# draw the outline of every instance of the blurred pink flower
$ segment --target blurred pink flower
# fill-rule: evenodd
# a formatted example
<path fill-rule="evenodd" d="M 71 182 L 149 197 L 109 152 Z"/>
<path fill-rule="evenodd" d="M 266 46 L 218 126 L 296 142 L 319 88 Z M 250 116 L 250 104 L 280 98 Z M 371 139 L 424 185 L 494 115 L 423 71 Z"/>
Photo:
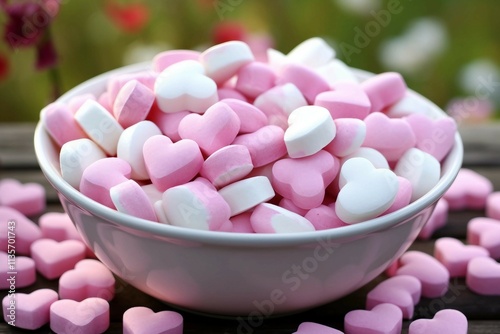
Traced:
<path fill-rule="evenodd" d="M 114 24 L 125 33 L 137 33 L 143 29 L 149 21 L 150 17 L 150 12 L 149 8 L 146 4 L 142 3 L 121 4 L 114 0 L 107 0 L 105 7 L 105 11 L 107 15 Z"/>

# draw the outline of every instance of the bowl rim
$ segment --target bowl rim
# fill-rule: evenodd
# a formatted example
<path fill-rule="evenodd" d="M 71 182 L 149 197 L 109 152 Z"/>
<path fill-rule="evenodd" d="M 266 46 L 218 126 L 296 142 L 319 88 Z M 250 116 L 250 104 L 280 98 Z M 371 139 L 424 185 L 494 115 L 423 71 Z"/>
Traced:
<path fill-rule="evenodd" d="M 82 194 L 63 179 L 46 152 L 46 146 L 54 143 L 43 126 L 41 119 L 35 128 L 34 139 L 35 154 L 40 167 L 44 175 L 55 190 L 75 205 L 91 214 L 106 220 L 110 223 L 142 232 L 151 233 L 157 237 L 172 238 L 197 242 L 229 246 L 259 247 L 284 246 L 313 243 L 326 240 L 330 242 L 350 238 L 355 238 L 390 228 L 399 224 L 414 216 L 437 201 L 452 184 L 462 166 L 463 158 L 463 144 L 458 131 L 455 135 L 454 145 L 441 164 L 446 166 L 446 171 L 441 176 L 437 184 L 427 193 L 405 207 L 389 214 L 358 223 L 336 228 L 309 232 L 278 234 L 246 233 L 199 230 L 158 223 L 135 217 L 117 211 L 92 200 Z M 61 96 L 56 102 L 65 102 L 75 91 L 82 90 L 104 80 L 113 75 L 136 72 L 150 69 L 150 61 L 121 67 L 98 75 L 77 85 Z M 447 114 L 431 101 L 409 88 L 406 93 L 424 101 L 443 118 Z M 360 69 L 350 68 L 361 78 L 366 78 L 375 74 Z"/>

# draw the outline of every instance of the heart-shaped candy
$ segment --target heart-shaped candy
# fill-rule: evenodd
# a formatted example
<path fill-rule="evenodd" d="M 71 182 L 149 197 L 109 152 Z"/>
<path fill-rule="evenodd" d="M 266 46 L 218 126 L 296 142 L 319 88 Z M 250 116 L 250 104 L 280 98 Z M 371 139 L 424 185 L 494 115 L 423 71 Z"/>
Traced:
<path fill-rule="evenodd" d="M 257 206 L 252 213 L 250 219 L 253 230 L 258 233 L 298 233 L 311 231 L 315 230 L 314 225 L 305 218 L 295 213 L 275 205 L 268 203 L 262 203 Z"/>
<path fill-rule="evenodd" d="M 136 80 L 132 80 L 123 85 L 115 98 L 113 106 L 113 112 L 120 125 L 125 128 L 144 120 L 145 120 L 155 100 L 155 96 L 152 90 L 143 84 Z"/>
<path fill-rule="evenodd" d="M 335 50 L 323 39 L 318 37 L 314 37 L 303 41 L 292 49 L 286 56 L 289 62 L 303 65 L 314 68 L 315 67 L 323 66 L 329 62 L 335 55 Z"/>
<path fill-rule="evenodd" d="M 472 219 L 471 219 L 467 225 L 467 242 L 472 245 L 477 245 L 487 249 L 491 257 L 495 259 L 500 259 L 500 221 L 495 219 L 489 218 L 477 217 Z"/>
<path fill-rule="evenodd" d="M 407 91 L 407 86 L 401 74 L 394 72 L 385 72 L 371 77 L 362 82 L 361 85 L 371 102 L 371 112 L 379 112 L 394 104 L 404 97 Z"/>
<path fill-rule="evenodd" d="M 346 334 L 362 334 L 366 333 L 375 334 L 400 334 L 402 329 L 402 312 L 400 308 L 392 304 L 386 303 L 378 304 L 371 310 L 354 310 L 347 313 L 344 318 L 344 330 Z"/>
<path fill-rule="evenodd" d="M 333 119 L 349 118 L 363 120 L 370 112 L 371 105 L 367 95 L 357 84 L 354 84 L 349 87 L 353 89 L 346 89 L 328 90 L 317 95 L 314 102 L 315 105 L 324 107 L 329 111 Z"/>
<path fill-rule="evenodd" d="M 483 295 L 500 295 L 500 264 L 492 258 L 484 257 L 478 257 L 470 260 L 467 267 L 466 282 L 468 288 L 476 293 Z"/>
<path fill-rule="evenodd" d="M 200 62 L 193 60 L 186 60 L 174 64 L 162 71 L 157 78 L 154 87 L 154 91 L 158 107 L 164 112 L 169 113 L 173 113 L 186 110 L 201 114 L 205 112 L 210 106 L 218 101 L 217 90 L 217 85 L 213 80 L 205 75 L 205 70 Z"/>
<path fill-rule="evenodd" d="M 7 323 L 12 324 L 16 327 L 29 330 L 35 330 L 40 328 L 49 322 L 50 316 L 50 308 L 52 304 L 58 300 L 58 295 L 56 291 L 49 289 L 39 289 L 28 294 L 17 292 L 8 295 L 3 298 L 2 305 L 4 319 Z"/>
<path fill-rule="evenodd" d="M 313 104 L 317 95 L 330 89 L 327 81 L 321 76 L 313 70 L 303 65 L 290 63 L 283 66 L 278 73 L 276 84 L 277 86 L 289 83 L 294 84 L 301 92 L 309 104 Z"/>
<path fill-rule="evenodd" d="M 15 250 L 16 255 L 30 255 L 30 248 L 32 243 L 42 237 L 42 233 L 38 225 L 37 225 L 18 211 L 9 207 L 0 206 L 0 250 L 9 253 L 9 251 Z M 15 247 L 13 247 L 12 241 L 8 240 L 15 240 Z"/>
<path fill-rule="evenodd" d="M 253 105 L 244 101 L 239 100 L 232 98 L 227 98 L 219 101 L 228 105 L 236 114 L 240 120 L 240 128 L 239 133 L 250 133 L 256 131 L 262 127 L 268 124 L 267 117 L 262 111 Z"/>
<path fill-rule="evenodd" d="M 403 318 L 410 319 L 413 317 L 414 307 L 420 301 L 422 285 L 420 281 L 415 277 L 407 275 L 397 275 L 399 276 L 394 276 L 380 283 L 367 294 L 366 303 L 366 308 L 370 310 L 379 304 L 388 303 L 395 305 L 401 309 Z"/>
<path fill-rule="evenodd" d="M 74 114 L 67 105 L 60 103 L 52 103 L 43 108 L 40 114 L 40 118 L 43 125 L 54 141 L 60 146 L 69 141 L 81 138 L 86 138 L 87 136 L 75 119 Z"/>
<path fill-rule="evenodd" d="M 186 60 L 198 60 L 200 52 L 192 50 L 168 50 L 159 53 L 155 55 L 152 61 L 152 68 L 154 71 L 159 73 L 171 65 Z"/>
<path fill-rule="evenodd" d="M 457 310 L 451 309 L 444 309 L 439 311 L 435 314 L 433 319 L 418 319 L 410 323 L 408 334 L 467 334 L 468 330 L 468 321 L 464 314 Z"/>
<path fill-rule="evenodd" d="M 17 255 L 11 251 L 11 253 L 0 252 L 0 289 L 13 290 L 14 292 L 16 288 L 23 288 L 32 285 L 36 280 L 36 274 L 35 263 L 31 258 Z"/>
<path fill-rule="evenodd" d="M 336 157 L 344 157 L 354 153 L 358 149 L 359 149 L 364 141 L 366 134 L 366 124 L 361 120 L 353 118 L 342 118 L 338 119 L 333 119 L 336 127 L 336 133 L 335 137 L 324 149 Z"/>
<path fill-rule="evenodd" d="M 46 205 L 45 192 L 45 188 L 41 185 L 37 183 L 27 183 L 23 184 L 14 179 L 2 179 L 0 182 L 0 206 L 7 206 L 17 210 L 23 214 L 28 216 L 38 214 L 44 211 Z"/>
<path fill-rule="evenodd" d="M 359 222 L 376 217 L 388 209 L 393 203 L 398 192 L 399 181 L 396 175 L 388 169 L 376 169 L 367 159 L 361 158 L 351 158 L 342 165 L 340 172 L 340 178 L 339 182 L 340 188 L 335 206 L 335 210 L 339 218 L 346 223 L 350 224 Z"/>
<path fill-rule="evenodd" d="M 241 67 L 237 74 L 237 80 L 235 86 L 236 90 L 242 93 L 249 98 L 254 99 L 259 95 L 275 86 L 276 75 L 271 66 L 263 62 L 253 61 Z"/>
<path fill-rule="evenodd" d="M 47 212 L 40 217 L 38 222 L 42 233 L 42 237 L 45 238 L 52 239 L 59 242 L 66 240 L 82 240 L 80 235 L 71 220 L 67 213 L 51 212 Z"/>
<path fill-rule="evenodd" d="M 500 191 L 499 191 L 491 193 L 487 198 L 486 207 L 485 211 L 486 215 L 486 216 L 497 220 L 500 220 Z"/>
<path fill-rule="evenodd" d="M 310 210 L 305 213 L 304 216 L 307 219 L 313 224 L 316 230 L 322 230 L 340 227 L 348 225 L 343 222 L 343 221 L 339 219 L 336 213 L 335 214 L 334 204 L 329 206 L 325 205 L 321 205 Z"/>
<path fill-rule="evenodd" d="M 493 192 L 493 184 L 489 179 L 475 171 L 465 168 L 461 168 L 455 180 L 443 196 L 448 202 L 450 210 L 461 210 L 465 209 L 480 210 L 485 208 L 488 196 Z"/>
<path fill-rule="evenodd" d="M 138 183 L 133 180 L 127 180 L 110 188 L 110 196 L 117 211 L 122 212 L 135 217 L 156 222 L 158 221 L 153 205 L 150 201 L 148 196 Z"/>
<path fill-rule="evenodd" d="M 85 258 L 85 246 L 81 241 L 73 240 L 67 240 L 60 242 L 50 239 L 39 239 L 32 243 L 31 248 L 31 256 L 35 262 L 37 271 L 49 280 L 57 278 L 67 271 L 73 268 L 81 260 Z"/>
<path fill-rule="evenodd" d="M 91 297 L 79 302 L 69 299 L 58 300 L 50 306 L 50 326 L 51 330 L 58 334 L 69 333 L 90 333 L 97 334 L 104 333 L 109 327 L 110 320 L 109 305 L 107 301 L 101 298 Z"/>
<path fill-rule="evenodd" d="M 127 310 L 123 315 L 123 334 L 183 334 L 183 318 L 181 314 L 173 311 L 164 311 L 155 313 L 150 309 L 146 307 L 134 307 Z"/>
<path fill-rule="evenodd" d="M 200 175 L 211 181 L 216 187 L 221 187 L 241 179 L 253 170 L 253 166 L 250 153 L 246 146 L 240 145 L 229 145 L 218 150 L 208 157 L 204 162 L 200 171 Z"/>
<path fill-rule="evenodd" d="M 259 204 L 267 201 L 273 198 L 276 195 L 268 178 L 264 176 L 257 176 L 237 181 L 232 183 L 219 190 L 219 193 L 229 205 L 231 212 L 231 216 L 237 215 L 251 209 Z"/>
<path fill-rule="evenodd" d="M 293 334 L 342 334 L 344 333 L 340 331 L 330 327 L 316 323 L 310 322 L 304 322 L 299 325 L 299 326 L 296 332 L 292 333 Z"/>
<path fill-rule="evenodd" d="M 271 163 L 286 155 L 287 151 L 284 139 L 284 131 L 279 127 L 275 125 L 269 125 L 261 128 L 255 132 L 241 135 L 236 137 L 232 144 L 235 145 L 243 145 L 247 147 L 250 153 L 254 167 L 261 167 Z"/>
<path fill-rule="evenodd" d="M 476 257 L 489 257 L 489 252 L 484 247 L 473 245 L 465 245 L 458 239 L 447 237 L 445 237 L 435 240 L 434 257 L 444 265 L 448 270 L 451 277 L 465 277 L 467 272 L 467 266 L 470 260 Z"/>

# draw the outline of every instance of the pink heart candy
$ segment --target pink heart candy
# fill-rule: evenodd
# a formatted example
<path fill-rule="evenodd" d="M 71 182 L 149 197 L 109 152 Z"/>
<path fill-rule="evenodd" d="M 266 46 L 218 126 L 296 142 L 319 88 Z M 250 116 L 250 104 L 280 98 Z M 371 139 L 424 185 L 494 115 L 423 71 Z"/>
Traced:
<path fill-rule="evenodd" d="M 456 123 L 453 118 L 449 117 L 441 118 L 434 120 L 423 114 L 412 114 L 403 119 L 409 123 L 416 137 L 416 147 L 434 156 L 437 160 L 441 161 L 450 151 L 453 146 L 457 129 Z"/>
<path fill-rule="evenodd" d="M 164 311 L 155 313 L 150 309 L 146 307 L 134 307 L 127 310 L 123 315 L 123 334 L 183 334 L 183 318 L 181 314 L 173 311 Z"/>
<path fill-rule="evenodd" d="M 233 145 L 243 145 L 247 147 L 250 153 L 254 167 L 261 167 L 271 163 L 286 155 L 287 149 L 284 140 L 284 130 L 275 125 L 268 125 L 252 133 L 240 135 L 234 139 Z"/>
<path fill-rule="evenodd" d="M 146 193 L 136 181 L 132 180 L 127 180 L 110 188 L 110 195 L 114 205 L 118 211 L 139 218 L 156 222 L 158 221 L 153 205 Z"/>
<path fill-rule="evenodd" d="M 169 66 L 184 60 L 198 60 L 200 52 L 191 50 L 168 50 L 159 53 L 155 55 L 152 61 L 152 67 L 155 72 L 161 72 Z"/>
<path fill-rule="evenodd" d="M 219 149 L 232 143 L 236 137 L 240 129 L 240 119 L 228 104 L 222 102 L 218 102 L 209 107 L 203 115 L 195 114 L 190 114 L 183 118 L 179 124 L 179 134 L 181 138 L 194 140 L 200 147 L 204 154 L 209 155 L 213 153 Z"/>
<path fill-rule="evenodd" d="M 152 182 L 158 190 L 163 191 L 175 186 L 188 182 L 196 176 L 201 169 L 203 162 L 203 156 L 197 143 L 190 139 L 184 139 L 174 143 L 167 137 L 162 135 L 157 135 L 147 139 L 143 147 L 143 154 L 146 167 Z"/>
<path fill-rule="evenodd" d="M 406 84 L 401 74 L 394 72 L 385 72 L 371 77 L 361 83 L 361 85 L 368 97 L 371 103 L 371 112 L 376 112 L 381 111 L 397 102 L 405 96 L 407 89 Z"/>
<path fill-rule="evenodd" d="M 408 334 L 467 334 L 468 326 L 468 321 L 464 314 L 457 310 L 451 309 L 444 309 L 439 311 L 435 314 L 433 319 L 418 319 L 410 323 Z"/>
<path fill-rule="evenodd" d="M 36 330 L 48 323 L 50 318 L 50 308 L 52 304 L 58 300 L 58 294 L 54 290 L 48 289 L 39 289 L 27 294 L 18 292 L 5 296 L 2 302 L 2 307 L 5 321 L 9 324 L 12 324 L 16 327 L 31 330 Z"/>
<path fill-rule="evenodd" d="M 45 192 L 45 188 L 41 185 L 37 183 L 27 183 L 23 184 L 14 179 L 4 179 L 0 181 L 0 205 L 10 207 L 17 210 L 23 214 L 28 216 L 38 214 L 44 211 L 46 206 Z"/>
<path fill-rule="evenodd" d="M 253 105 L 249 103 L 235 99 L 231 98 L 227 98 L 219 101 L 228 105 L 236 114 L 240 120 L 240 128 L 239 133 L 250 133 L 256 131 L 262 127 L 268 124 L 267 117 L 262 111 Z"/>
<path fill-rule="evenodd" d="M 334 121 L 336 128 L 336 133 L 335 137 L 324 149 L 336 157 L 344 157 L 353 153 L 360 148 L 364 141 L 366 134 L 366 124 L 361 120 L 353 118 L 345 118 L 335 119 L 334 117 Z"/>
<path fill-rule="evenodd" d="M 489 257 L 489 252 L 484 247 L 473 245 L 465 245 L 459 240 L 454 238 L 445 237 L 435 240 L 434 257 L 442 263 L 448 270 L 450 274 L 450 277 L 466 277 L 467 267 L 470 260 L 476 257 Z"/>
<path fill-rule="evenodd" d="M 154 94 L 152 90 L 143 84 L 136 80 L 131 80 L 121 87 L 114 101 L 113 108 L 113 112 L 120 125 L 125 128 L 144 120 L 145 120 L 155 100 Z"/>
<path fill-rule="evenodd" d="M 32 221 L 16 210 L 9 207 L 0 206 L 0 250 L 8 253 L 15 249 L 16 255 L 30 255 L 30 247 L 33 242 L 42 237 L 42 233 L 39 227 Z"/>
<path fill-rule="evenodd" d="M 253 230 L 258 233 L 299 233 L 313 231 L 315 230 L 314 225 L 305 218 L 295 213 L 275 205 L 268 203 L 261 203 L 255 208 L 250 217 L 250 220 Z"/>
<path fill-rule="evenodd" d="M 295 64 L 286 64 L 281 69 L 276 81 L 277 86 L 289 83 L 294 84 L 301 92 L 309 104 L 313 104 L 317 95 L 323 92 L 330 90 L 328 83 L 323 77 L 311 69 L 303 65 Z"/>
<path fill-rule="evenodd" d="M 292 333 L 293 334 L 343 334 L 343 332 L 327 326 L 312 322 L 304 322 L 299 325 L 299 326 L 296 332 Z"/>
<path fill-rule="evenodd" d="M 173 113 L 166 113 L 162 111 L 158 108 L 157 104 L 152 105 L 152 109 L 148 115 L 147 119 L 153 122 L 161 131 L 165 135 L 170 138 L 174 142 L 178 142 L 181 138 L 178 132 L 178 126 L 182 119 L 186 116 L 190 114 L 190 112 L 185 110 Z"/>
<path fill-rule="evenodd" d="M 107 301 L 101 298 L 92 297 L 79 302 L 69 299 L 59 300 L 53 303 L 50 307 L 50 329 L 56 333 L 88 333 L 99 334 L 105 332 L 109 327 L 110 320 L 109 305 Z"/>
<path fill-rule="evenodd" d="M 349 118 L 363 120 L 369 113 L 371 108 L 371 104 L 365 92 L 356 83 L 350 86 L 351 89 L 340 89 L 323 92 L 317 95 L 314 102 L 315 105 L 324 107 L 328 109 L 333 119 L 342 119 Z"/>
<path fill-rule="evenodd" d="M 20 288 L 29 286 L 36 282 L 36 274 L 35 263 L 31 258 L 17 255 L 13 251 L 9 254 L 0 251 L 0 289 L 13 290 L 14 292 L 16 288 Z"/>
<path fill-rule="evenodd" d="M 466 209 L 481 210 L 485 208 L 487 198 L 493 191 L 493 185 L 491 181 L 484 176 L 473 170 L 462 168 L 459 172 L 455 180 L 443 196 L 448 202 L 450 210 L 461 210 Z"/>
<path fill-rule="evenodd" d="M 477 294 L 486 295 L 500 295 L 500 264 L 492 258 L 484 257 L 478 257 L 470 260 L 467 267 L 466 282 L 468 288 Z"/>
<path fill-rule="evenodd" d="M 411 202 L 412 192 L 413 189 L 410 181 L 403 177 L 399 176 L 397 177 L 398 183 L 398 191 L 395 199 L 393 203 L 382 215 L 388 214 L 398 210 L 406 206 Z"/>
<path fill-rule="evenodd" d="M 317 207 L 311 209 L 304 214 L 304 217 L 310 221 L 314 226 L 316 230 L 323 230 L 327 229 L 340 227 L 349 225 L 340 220 L 337 215 L 334 208 L 336 206 L 334 205 L 321 205 Z"/>
<path fill-rule="evenodd" d="M 373 112 L 364 119 L 366 126 L 366 136 L 362 146 L 374 148 L 384 155 L 389 162 L 395 162 L 409 149 L 415 146 L 416 142 L 416 139 L 412 129 L 409 124 L 402 119 L 392 119 L 380 112 Z"/>
<path fill-rule="evenodd" d="M 425 253 L 418 251 L 408 251 L 402 255 L 398 262 L 400 267 L 396 270 L 396 275 L 408 275 L 416 277 L 421 282 L 422 288 L 422 296 L 429 298 L 433 298 L 442 296 L 447 292 L 448 288 L 450 275 L 446 267 L 433 257 Z"/>
<path fill-rule="evenodd" d="M 371 311 L 363 310 L 354 310 L 347 313 L 344 318 L 344 330 L 346 334 L 363 334 L 367 333 L 374 334 L 400 334 L 402 329 L 402 321 L 403 315 L 400 308 L 390 303 L 377 304 Z"/>
<path fill-rule="evenodd" d="M 315 154 L 304 158 L 298 159 L 288 158 L 279 160 L 274 164 L 272 169 L 273 177 L 272 183 L 277 193 L 286 198 L 290 199 L 299 207 L 305 209 L 311 209 L 317 207 L 323 202 L 325 194 L 325 189 L 334 179 L 338 173 L 340 167 L 338 160 L 324 150 L 322 150 Z"/>
<path fill-rule="evenodd" d="M 379 304 L 388 303 L 395 305 L 401 309 L 403 318 L 408 319 L 413 318 L 414 306 L 420 301 L 422 285 L 420 281 L 415 277 L 407 275 L 398 275 L 381 282 L 367 294 L 366 303 L 366 308 L 370 310 Z"/>
<path fill-rule="evenodd" d="M 75 226 L 72 222 L 70 218 L 66 213 L 52 212 L 48 212 L 40 216 L 38 223 L 42 232 L 42 237 L 45 238 L 52 239 L 59 242 L 66 240 L 77 240 L 81 241 L 82 239 Z"/>
<path fill-rule="evenodd" d="M 472 245 L 477 245 L 482 247 L 488 250 L 490 256 L 494 259 L 500 259 L 500 221 L 495 219 L 489 218 L 478 217 L 470 220 L 467 226 L 467 242 Z"/>
<path fill-rule="evenodd" d="M 250 154 L 246 146 L 240 145 L 229 145 L 218 150 L 208 157 L 204 162 L 200 171 L 200 175 L 208 179 L 217 187 L 221 187 L 233 182 L 241 179 L 247 175 L 252 171 L 253 166 Z"/>
<path fill-rule="evenodd" d="M 276 79 L 276 74 L 269 64 L 255 61 L 242 66 L 237 73 L 237 80 L 235 86 L 236 90 L 242 93 L 246 96 L 252 99 L 256 98 L 257 96 L 274 87 Z"/>
<path fill-rule="evenodd" d="M 496 192 L 494 192 L 489 195 L 488 194 L 486 205 L 486 216 L 495 219 L 500 220 L 500 191 Z"/>
<path fill-rule="evenodd" d="M 60 103 L 53 103 L 48 105 L 41 111 L 40 116 L 42 123 L 47 131 L 57 144 L 61 146 L 65 143 L 72 140 L 82 138 L 87 138 L 87 136 L 80 126 L 79 126 L 74 117 L 74 114 L 67 105 Z"/>
<path fill-rule="evenodd" d="M 73 268 L 81 260 L 85 258 L 85 246 L 81 241 L 73 240 L 67 240 L 60 242 L 55 241 L 51 239 L 39 239 L 31 244 L 31 255 L 36 265 L 38 272 L 48 279 L 54 279 L 60 277 L 65 272 Z"/>
<path fill-rule="evenodd" d="M 419 233 L 418 238 L 424 240 L 430 239 L 434 232 L 440 228 L 446 225 L 448 217 L 448 202 L 444 198 L 440 198 L 438 201 L 434 210 L 426 223 Z"/>
<path fill-rule="evenodd" d="M 100 262 L 92 259 L 85 259 L 78 262 L 73 269 L 65 272 L 59 279 L 59 289 L 58 291 L 61 299 L 70 299 L 80 301 L 90 297 L 98 297 L 109 301 L 113 299 L 115 291 L 115 279 L 111 271 Z"/>

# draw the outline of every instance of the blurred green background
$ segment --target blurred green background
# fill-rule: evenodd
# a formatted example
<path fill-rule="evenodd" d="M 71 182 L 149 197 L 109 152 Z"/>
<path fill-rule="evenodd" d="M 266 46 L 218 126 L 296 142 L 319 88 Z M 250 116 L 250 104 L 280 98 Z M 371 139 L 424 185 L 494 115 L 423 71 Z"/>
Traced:
<path fill-rule="evenodd" d="M 275 48 L 285 53 L 304 40 L 314 36 L 323 37 L 336 48 L 338 57 L 351 66 L 374 72 L 394 70 L 402 73 L 410 87 L 429 98 L 443 108 L 448 108 L 452 100 L 464 104 L 465 98 L 480 100 L 481 104 L 469 104 L 470 113 L 498 114 L 500 102 L 500 18 L 500 0 L 494 0 L 224 0 L 109 0 L 87 1 L 61 0 L 59 12 L 49 27 L 59 58 L 56 68 L 40 71 L 35 70 L 35 53 L 33 48 L 11 49 L 5 41 L 0 42 L 0 56 L 3 66 L 0 82 L 0 121 L 37 121 L 40 109 L 52 100 L 54 84 L 63 92 L 83 81 L 105 71 L 133 62 L 151 58 L 157 52 L 168 49 L 204 49 L 232 31 L 227 26 L 236 22 L 246 32 L 246 36 L 266 36 Z M 6 13 L 0 13 L 1 26 L 7 21 Z M 219 38 L 213 32 L 219 28 Z"/>

